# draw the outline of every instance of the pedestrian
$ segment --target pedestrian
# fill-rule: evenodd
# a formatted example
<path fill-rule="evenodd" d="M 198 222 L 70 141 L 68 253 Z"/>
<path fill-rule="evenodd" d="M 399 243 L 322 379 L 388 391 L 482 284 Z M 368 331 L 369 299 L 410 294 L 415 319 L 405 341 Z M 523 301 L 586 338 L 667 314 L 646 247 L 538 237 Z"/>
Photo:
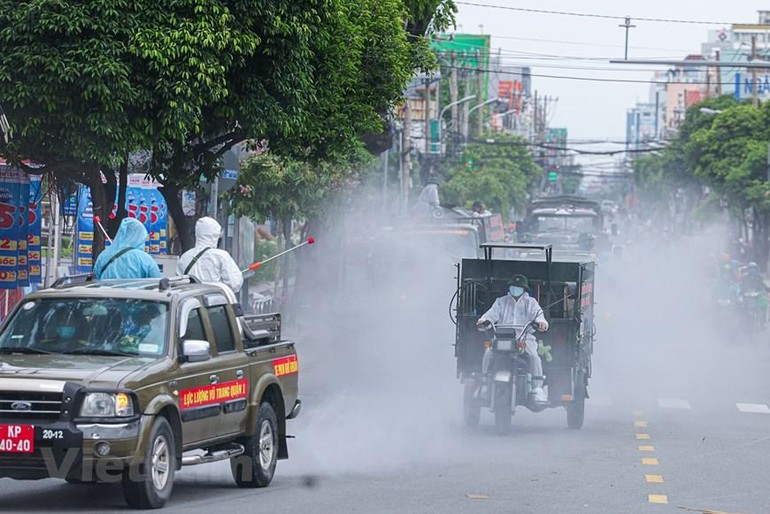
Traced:
<path fill-rule="evenodd" d="M 141 222 L 133 218 L 124 218 L 121 223 L 117 233 L 110 246 L 101 253 L 96 260 L 94 267 L 94 274 L 97 280 L 108 279 L 122 279 L 161 278 L 161 272 L 156 262 L 145 251 L 145 245 L 148 235 L 147 230 Z"/>
<path fill-rule="evenodd" d="M 484 207 L 483 203 L 477 201 L 472 204 L 472 213 L 473 217 L 487 217 L 492 215 L 492 213 Z"/>
<path fill-rule="evenodd" d="M 176 270 L 178 275 L 189 275 L 205 283 L 221 283 L 227 285 L 236 295 L 240 290 L 243 283 L 242 273 L 237 264 L 228 252 L 217 248 L 222 229 L 218 222 L 210 217 L 203 217 L 196 222 L 195 230 L 196 240 L 195 247 L 184 253 L 179 259 Z"/>

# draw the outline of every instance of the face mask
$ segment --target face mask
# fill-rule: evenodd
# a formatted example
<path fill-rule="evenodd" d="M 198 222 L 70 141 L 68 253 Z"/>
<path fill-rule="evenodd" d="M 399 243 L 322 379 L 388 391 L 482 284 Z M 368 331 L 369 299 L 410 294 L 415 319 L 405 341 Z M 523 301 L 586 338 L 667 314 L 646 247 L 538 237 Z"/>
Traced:
<path fill-rule="evenodd" d="M 75 334 L 75 327 L 67 326 L 57 327 L 57 334 L 61 337 L 67 339 L 72 338 Z"/>
<path fill-rule="evenodd" d="M 521 296 L 524 292 L 524 288 L 523 287 L 515 286 L 509 286 L 509 291 L 512 296 L 517 297 Z"/>

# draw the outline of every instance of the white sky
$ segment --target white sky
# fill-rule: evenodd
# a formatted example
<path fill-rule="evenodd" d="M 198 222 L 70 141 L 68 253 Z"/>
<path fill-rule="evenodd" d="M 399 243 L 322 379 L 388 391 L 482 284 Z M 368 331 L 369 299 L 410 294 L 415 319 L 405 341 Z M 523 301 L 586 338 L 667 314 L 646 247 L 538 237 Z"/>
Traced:
<path fill-rule="evenodd" d="M 620 20 L 590 18 L 520 12 L 459 4 L 456 32 L 490 34 L 493 52 L 501 47 L 504 65 L 531 65 L 533 75 L 541 74 L 596 78 L 650 80 L 653 73 L 650 66 L 610 65 L 608 60 L 623 58 L 625 30 L 619 27 Z M 539 93 L 559 98 L 551 123 L 552 127 L 568 127 L 570 138 L 602 138 L 625 139 L 625 112 L 637 101 L 648 101 L 649 84 L 593 82 L 548 78 L 533 76 L 532 85 Z M 526 8 L 622 16 L 714 21 L 732 23 L 757 23 L 757 10 L 770 8 L 770 0 L 740 0 L 729 2 L 710 0 L 647 0 L 641 1 L 591 0 L 469 0 L 469 2 Z M 708 31 L 723 28 L 719 25 L 680 24 L 631 21 L 637 26 L 629 31 L 629 58 L 680 59 L 691 53 L 700 53 L 700 44 L 706 41 Z M 597 61 L 521 59 L 523 52 L 564 56 L 604 58 L 604 62 Z M 602 68 L 598 70 L 563 69 L 566 67 Z"/>

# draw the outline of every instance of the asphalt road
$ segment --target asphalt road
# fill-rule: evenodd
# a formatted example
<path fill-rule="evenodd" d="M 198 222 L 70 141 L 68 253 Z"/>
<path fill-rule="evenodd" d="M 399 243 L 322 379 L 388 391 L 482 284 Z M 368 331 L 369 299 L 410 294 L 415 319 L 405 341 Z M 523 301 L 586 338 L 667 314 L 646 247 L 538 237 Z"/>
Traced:
<path fill-rule="evenodd" d="M 304 409 L 300 418 L 291 422 L 290 461 L 281 461 L 271 487 L 260 490 L 239 490 L 232 483 L 227 463 L 183 469 L 178 475 L 173 497 L 165 510 L 170 512 L 467 513 L 632 513 L 701 512 L 770 513 L 767 459 L 770 449 L 770 335 L 750 339 L 743 334 L 724 331 L 724 317 L 710 309 L 708 293 L 708 250 L 696 239 L 679 245 L 627 252 L 624 263 L 606 263 L 597 286 L 598 338 L 585 426 L 577 432 L 566 428 L 566 413 L 560 409 L 536 414 L 517 409 L 510 435 L 496 436 L 488 416 L 477 430 L 469 431 L 461 425 L 461 390 L 455 378 L 452 348 L 453 327 L 446 317 L 447 290 L 452 291 L 451 272 L 436 264 L 414 290 L 369 291 L 358 303 L 342 308 L 332 302 L 321 302 L 295 335 L 300 345 Z M 16 482 L 0 479 L 0 511 L 109 511 L 125 509 L 119 486 L 68 485 L 58 481 Z"/>

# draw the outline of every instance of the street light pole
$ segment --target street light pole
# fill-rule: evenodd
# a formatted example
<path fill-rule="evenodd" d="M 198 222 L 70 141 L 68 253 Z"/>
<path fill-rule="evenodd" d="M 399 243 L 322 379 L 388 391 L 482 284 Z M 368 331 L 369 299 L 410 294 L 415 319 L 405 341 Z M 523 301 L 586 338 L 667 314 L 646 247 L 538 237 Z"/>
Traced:
<path fill-rule="evenodd" d="M 455 102 L 453 102 L 445 106 L 441 111 L 439 115 L 438 132 L 438 140 L 439 148 L 441 147 L 442 139 L 442 129 L 443 117 L 447 110 L 451 108 L 456 105 L 460 105 L 461 104 L 472 100 L 476 98 L 476 95 L 469 95 Z"/>
<path fill-rule="evenodd" d="M 498 98 L 494 98 L 478 104 L 470 109 L 469 114 L 469 115 L 475 111 L 476 110 L 482 107 L 492 103 L 498 102 L 501 100 Z"/>

